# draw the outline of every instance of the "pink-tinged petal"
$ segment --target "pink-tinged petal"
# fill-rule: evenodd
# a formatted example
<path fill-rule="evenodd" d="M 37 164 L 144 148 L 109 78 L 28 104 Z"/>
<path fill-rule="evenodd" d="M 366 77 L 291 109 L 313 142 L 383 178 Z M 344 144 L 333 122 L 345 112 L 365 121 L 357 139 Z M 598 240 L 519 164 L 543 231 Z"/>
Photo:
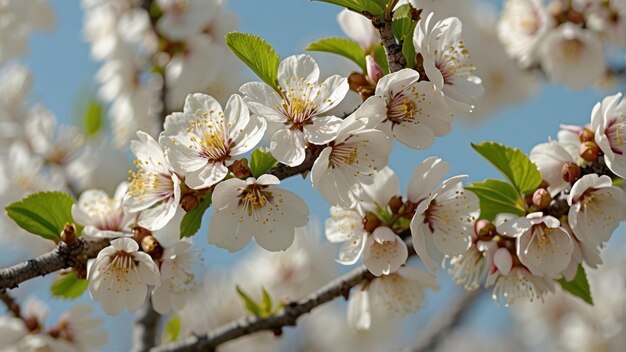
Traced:
<path fill-rule="evenodd" d="M 304 127 L 304 131 L 305 139 L 311 143 L 321 145 L 328 143 L 336 137 L 338 129 L 341 124 L 343 120 L 337 117 L 333 116 L 325 116 L 321 117 L 315 117 L 313 120 L 313 124 Z"/>
<path fill-rule="evenodd" d="M 298 130 L 294 131 L 284 128 L 277 131 L 273 136 L 270 143 L 270 149 L 272 154 L 279 162 L 292 167 L 300 165 L 304 160 L 306 155 L 305 150 L 305 145 L 304 136 L 302 132 Z"/>
<path fill-rule="evenodd" d="M 505 248 L 499 248 L 495 251 L 493 260 L 495 265 L 500 272 L 504 275 L 508 275 L 512 267 L 513 263 L 511 253 Z"/>
<path fill-rule="evenodd" d="M 394 272 L 404 264 L 408 257 L 408 250 L 403 240 L 398 236 L 392 233 L 395 238 L 389 242 L 388 240 L 380 241 L 383 238 L 387 238 L 386 234 L 381 238 L 379 231 L 378 238 L 376 238 L 372 235 L 368 239 L 363 253 L 364 263 L 370 272 L 375 276 L 388 275 Z M 387 233 L 392 230 L 388 229 L 390 231 L 383 231 Z"/>
<path fill-rule="evenodd" d="M 317 84 L 320 72 L 318 65 L 312 57 L 308 55 L 301 54 L 287 57 L 279 64 L 277 81 L 281 87 L 286 88 L 290 86 L 290 81 L 294 80 L 297 82 L 301 80 L 306 83 Z"/>
<path fill-rule="evenodd" d="M 347 313 L 347 318 L 348 326 L 357 331 L 364 331 L 369 330 L 371 323 L 371 309 L 369 301 L 368 291 L 361 285 L 354 287 L 350 295 L 350 298 L 348 302 Z"/>

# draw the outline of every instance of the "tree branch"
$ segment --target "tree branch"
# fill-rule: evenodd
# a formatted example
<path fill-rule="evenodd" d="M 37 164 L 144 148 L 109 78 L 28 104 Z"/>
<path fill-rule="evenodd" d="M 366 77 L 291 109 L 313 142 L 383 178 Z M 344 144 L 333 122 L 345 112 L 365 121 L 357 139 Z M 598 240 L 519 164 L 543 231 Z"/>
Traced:
<path fill-rule="evenodd" d="M 385 50 L 390 72 L 393 73 L 405 68 L 406 64 L 406 60 L 402 52 L 402 46 L 397 43 L 393 34 L 392 25 L 392 21 L 382 21 L 376 18 L 372 20 L 373 25 L 378 29 L 382 43 Z"/>
<path fill-rule="evenodd" d="M 263 330 L 277 331 L 286 326 L 295 326 L 298 318 L 318 306 L 328 302 L 346 293 L 353 287 L 367 279 L 374 278 L 365 266 L 361 265 L 347 274 L 332 281 L 303 300 L 292 302 L 287 305 L 280 311 L 265 318 L 257 317 L 247 317 L 215 329 L 204 336 L 193 336 L 180 342 L 155 348 L 150 351 L 154 352 L 179 351 L 211 351 L 223 343 Z"/>
<path fill-rule="evenodd" d="M 422 352 L 435 350 L 438 345 L 442 342 L 447 333 L 457 327 L 462 321 L 469 309 L 481 294 L 483 290 L 477 290 L 470 292 L 463 292 L 453 301 L 448 306 L 447 310 L 425 328 L 418 337 L 417 341 L 414 346 L 406 350 L 406 352 Z"/>
<path fill-rule="evenodd" d="M 17 287 L 20 283 L 36 277 L 41 276 L 60 270 L 76 266 L 78 264 L 86 264 L 87 259 L 95 257 L 101 250 L 109 245 L 109 239 L 89 240 L 80 237 L 74 244 L 69 245 L 62 242 L 52 251 L 35 258 L 0 270 L 0 291 Z"/>
<path fill-rule="evenodd" d="M 160 319 L 160 314 L 153 309 L 152 300 L 148 298 L 137 312 L 135 318 L 133 333 L 133 345 L 132 352 L 148 352 L 153 346 L 157 345 L 158 336 L 157 335 L 158 327 Z"/>
<path fill-rule="evenodd" d="M 280 164 L 270 170 L 268 173 L 273 175 L 282 180 L 283 179 L 300 174 L 305 175 L 310 171 L 315 161 L 319 156 L 321 152 L 324 148 L 319 146 L 311 145 L 306 149 L 306 154 L 305 159 L 302 164 L 294 167 L 290 167 L 283 164 Z"/>

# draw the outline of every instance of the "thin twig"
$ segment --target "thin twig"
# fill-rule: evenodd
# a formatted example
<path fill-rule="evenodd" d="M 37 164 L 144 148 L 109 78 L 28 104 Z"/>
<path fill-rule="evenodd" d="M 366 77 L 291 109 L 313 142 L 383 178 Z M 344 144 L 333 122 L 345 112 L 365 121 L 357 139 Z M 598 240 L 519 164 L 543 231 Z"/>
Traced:
<path fill-rule="evenodd" d="M 447 305 L 447 309 L 439 317 L 433 321 L 422 331 L 414 345 L 405 352 L 420 352 L 433 351 L 443 340 L 447 333 L 454 329 L 459 325 L 474 303 L 483 291 L 477 290 L 470 292 L 463 292 L 453 301 Z"/>
<path fill-rule="evenodd" d="M 69 245 L 62 242 L 52 251 L 37 257 L 9 267 L 0 270 L 0 290 L 15 288 L 21 283 L 36 277 L 41 276 L 63 269 L 73 267 L 79 264 L 85 265 L 88 259 L 96 256 L 103 249 L 109 245 L 109 240 L 105 239 L 93 240 L 88 240 L 80 238 L 73 244 Z"/>
<path fill-rule="evenodd" d="M 137 312 L 135 319 L 133 333 L 133 345 L 132 352 L 147 352 L 153 347 L 157 345 L 158 334 L 157 334 L 160 318 L 160 314 L 153 309 L 152 300 L 148 298 Z"/>
<path fill-rule="evenodd" d="M 13 316 L 17 317 L 21 317 L 20 307 L 19 305 L 9 293 L 5 289 L 1 289 L 3 290 L 0 290 L 0 300 L 6 305 L 8 310 Z"/>

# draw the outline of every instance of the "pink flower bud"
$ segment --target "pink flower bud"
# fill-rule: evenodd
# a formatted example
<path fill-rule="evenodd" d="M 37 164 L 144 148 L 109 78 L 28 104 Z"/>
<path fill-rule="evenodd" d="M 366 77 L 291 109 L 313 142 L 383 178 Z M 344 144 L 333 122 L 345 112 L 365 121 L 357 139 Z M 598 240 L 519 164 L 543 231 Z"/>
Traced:
<path fill-rule="evenodd" d="M 369 78 L 375 85 L 383 76 L 384 75 L 381 67 L 380 66 L 371 55 L 367 55 L 366 58 L 366 67 Z"/>

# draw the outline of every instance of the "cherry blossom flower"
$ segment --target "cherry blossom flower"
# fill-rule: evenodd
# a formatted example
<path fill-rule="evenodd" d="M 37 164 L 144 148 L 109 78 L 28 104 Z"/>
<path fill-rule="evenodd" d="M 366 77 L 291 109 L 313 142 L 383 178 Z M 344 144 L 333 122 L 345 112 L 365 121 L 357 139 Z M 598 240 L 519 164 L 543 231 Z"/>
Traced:
<path fill-rule="evenodd" d="M 123 181 L 117 188 L 113 198 L 101 190 L 90 189 L 82 193 L 77 203 L 72 206 L 72 218 L 79 224 L 84 225 L 83 234 L 92 237 L 101 237 L 112 238 L 132 235 L 132 230 L 131 226 L 136 217 L 126 212 L 122 206 L 122 202 L 128 188 L 128 184 Z"/>
<path fill-rule="evenodd" d="M 363 254 L 364 259 L 364 263 L 370 272 L 375 276 L 388 275 L 398 270 L 406 261 L 408 257 L 408 250 L 406 245 L 403 240 L 388 227 L 382 226 L 375 229 L 369 237 L 366 242 Z"/>
<path fill-rule="evenodd" d="M 475 99 L 483 94 L 484 90 L 481 84 L 481 79 L 473 74 L 475 67 L 471 64 L 468 51 L 461 37 L 462 27 L 461 21 L 455 17 L 451 17 L 435 22 L 434 13 L 430 13 L 419 21 L 414 33 L 413 42 L 417 52 L 422 56 L 424 70 L 429 79 L 439 90 L 443 91 L 446 103 L 452 108 L 459 111 L 473 111 Z"/>
<path fill-rule="evenodd" d="M 134 240 L 126 238 L 119 238 L 111 241 L 111 245 L 101 251 L 89 269 L 88 278 L 89 283 L 88 287 L 92 299 L 100 302 L 102 309 L 109 314 L 119 314 L 125 306 L 131 311 L 137 310 L 147 297 L 147 285 L 156 286 L 160 284 L 159 271 L 156 265 L 150 256 L 144 252 L 138 251 L 139 246 Z"/>
<path fill-rule="evenodd" d="M 128 191 L 123 201 L 123 205 L 130 212 L 141 212 L 138 223 L 142 227 L 151 230 L 158 230 L 167 224 L 175 214 L 180 200 L 180 180 L 166 160 L 161 146 L 149 135 L 141 131 L 137 133 L 139 141 L 131 141 L 131 149 L 137 158 L 135 163 L 139 168 L 132 176 Z"/>
<path fill-rule="evenodd" d="M 103 326 L 103 320 L 92 316 L 94 308 L 85 304 L 79 304 L 74 306 L 68 311 L 61 316 L 58 326 L 59 340 L 65 340 L 69 342 L 71 347 L 79 351 L 87 351 L 97 349 L 103 347 L 107 341 L 107 333 Z"/>
<path fill-rule="evenodd" d="M 289 56 L 280 63 L 278 70 L 278 83 L 280 87 L 280 92 L 276 92 L 268 84 L 257 82 L 250 82 L 243 85 L 239 90 L 245 95 L 246 101 L 253 113 L 267 120 L 271 131 L 276 129 L 271 139 L 270 148 L 273 156 L 280 162 L 289 166 L 298 166 L 304 161 L 306 143 L 321 145 L 325 144 L 333 140 L 342 121 L 336 116 L 323 116 L 328 111 L 339 104 L 345 96 L 349 89 L 347 80 L 337 75 L 333 75 L 321 83 L 318 82 L 320 74 L 318 66 L 314 59 L 307 55 Z"/>
<path fill-rule="evenodd" d="M 606 97 L 600 102 L 595 105 L 592 111 L 592 123 L 591 128 L 595 133 L 595 141 L 604 154 L 604 161 L 611 171 L 622 178 L 626 178 L 626 157 L 624 154 L 626 150 L 626 104 L 622 98 L 622 93 Z"/>
<path fill-rule="evenodd" d="M 541 0 L 507 0 L 504 6 L 503 12 L 497 26 L 498 37 L 503 44 L 508 54 L 519 61 L 522 66 L 527 67 L 534 63 L 538 58 L 539 43 L 553 24 L 549 15 Z"/>
<path fill-rule="evenodd" d="M 517 255 L 522 264 L 528 268 L 533 275 L 554 278 L 558 278 L 567 267 L 571 260 L 574 251 L 572 238 L 566 230 L 560 226 L 559 220 L 549 215 L 544 215 L 540 212 L 535 212 L 519 218 L 508 221 L 498 226 L 498 233 L 518 239 L 516 240 Z"/>
<path fill-rule="evenodd" d="M 164 145 L 168 160 L 176 171 L 185 177 L 185 182 L 191 189 L 200 189 L 210 187 L 223 179 L 228 173 L 228 167 L 234 162 L 233 158 L 249 151 L 256 146 L 263 136 L 266 126 L 265 121 L 255 116 L 251 118 L 247 107 L 242 98 L 237 95 L 231 96 L 223 112 L 219 103 L 213 98 L 207 95 L 196 93 L 188 96 L 185 103 L 184 112 L 171 114 L 166 118 L 164 130 L 161 139 Z"/>
<path fill-rule="evenodd" d="M 416 149 L 425 149 L 433 144 L 435 136 L 442 136 L 450 132 L 453 114 L 448 108 L 443 98 L 443 94 L 430 82 L 424 81 L 419 82 L 420 74 L 414 70 L 408 69 L 403 69 L 385 76 L 377 83 L 375 94 L 384 98 L 386 102 L 386 120 L 378 127 L 408 147 Z"/>
<path fill-rule="evenodd" d="M 351 39 L 358 43 L 364 51 L 369 52 L 380 42 L 380 37 L 375 27 L 373 26 L 371 21 L 362 15 L 344 8 L 337 16 L 337 21 L 342 31 Z"/>
<path fill-rule="evenodd" d="M 464 254 L 451 258 L 450 263 L 451 267 L 448 271 L 457 285 L 462 285 L 466 290 L 471 291 L 478 289 L 480 286 L 482 281 L 487 275 L 488 270 L 490 266 L 483 253 L 474 244 Z"/>
<path fill-rule="evenodd" d="M 385 118 L 380 108 L 384 102 L 382 98 L 374 96 L 369 98 L 352 114 L 342 122 L 332 143 L 323 149 L 312 168 L 311 175 L 312 184 L 331 205 L 337 205 L 347 209 L 351 208 L 355 202 L 355 194 L 359 192 L 360 184 L 366 184 L 372 181 L 375 173 L 380 170 L 386 165 L 392 146 L 391 140 L 381 131 L 374 128 Z"/>
<path fill-rule="evenodd" d="M 432 273 L 436 271 L 437 266 L 442 265 L 445 257 L 453 257 L 464 253 L 470 248 L 473 229 L 472 223 L 476 220 L 479 211 L 479 202 L 475 194 L 464 190 L 461 181 L 467 176 L 456 176 L 443 181 L 442 185 L 435 189 L 436 183 L 440 181 L 447 170 L 447 164 L 440 159 L 432 157 L 425 160 L 415 170 L 409 188 L 409 200 L 418 204 L 413 218 L 410 225 L 413 241 L 413 245 L 418 255 Z"/>
<path fill-rule="evenodd" d="M 348 325 L 357 330 L 367 330 L 371 327 L 372 315 L 389 314 L 402 317 L 410 313 L 415 313 L 421 306 L 425 297 L 424 291 L 426 288 L 439 289 L 435 277 L 416 268 L 403 266 L 392 274 L 382 276 L 373 280 L 366 285 L 361 284 L 354 287 L 348 302 Z"/>
<path fill-rule="evenodd" d="M 337 261 L 341 264 L 346 265 L 351 265 L 357 262 L 364 250 L 367 238 L 367 233 L 364 229 L 361 214 L 354 210 L 332 206 L 330 209 L 331 218 L 327 219 L 326 224 L 326 229 L 325 233 L 328 240 L 332 243 L 344 243 L 340 248 Z"/>
<path fill-rule="evenodd" d="M 565 23 L 548 33 L 542 41 L 540 51 L 541 66 L 551 81 L 565 84 L 574 89 L 581 89 L 601 79 L 605 71 L 604 49 L 602 42 L 595 33 L 570 23 Z"/>
<path fill-rule="evenodd" d="M 597 246 L 608 241 L 615 230 L 618 226 L 620 221 L 626 219 L 626 197 L 623 189 L 613 186 L 611 178 L 605 175 L 590 174 L 584 176 L 574 184 L 568 198 L 568 203 L 570 207 L 568 215 L 568 220 L 573 232 L 580 241 Z"/>
<path fill-rule="evenodd" d="M 267 174 L 256 179 L 250 176 L 246 181 L 234 178 L 221 182 L 216 186 L 212 196 L 212 203 L 215 210 L 210 222 L 208 239 L 209 243 L 233 252 L 240 250 L 254 237 L 257 243 L 262 247 L 270 251 L 280 251 L 288 249 L 294 240 L 295 228 L 301 227 L 307 224 L 309 211 L 305 202 L 295 194 L 277 187 L 280 182 L 275 176 Z"/>
<path fill-rule="evenodd" d="M 543 300 L 547 293 L 555 291 L 555 285 L 553 280 L 543 277 L 534 275 L 523 266 L 514 266 L 507 275 L 499 275 L 495 281 L 492 297 L 498 304 L 502 304 L 507 307 L 512 304 L 518 299 L 525 299 L 531 302 Z"/>
<path fill-rule="evenodd" d="M 152 293 L 152 303 L 155 310 L 161 314 L 167 314 L 170 310 L 179 311 L 184 307 L 187 300 L 187 297 L 198 284 L 198 275 L 202 265 L 202 258 L 201 253 L 198 249 L 194 248 L 190 242 L 184 241 L 179 241 L 165 248 L 161 261 L 160 271 L 161 279 L 161 285 L 155 288 Z"/>

